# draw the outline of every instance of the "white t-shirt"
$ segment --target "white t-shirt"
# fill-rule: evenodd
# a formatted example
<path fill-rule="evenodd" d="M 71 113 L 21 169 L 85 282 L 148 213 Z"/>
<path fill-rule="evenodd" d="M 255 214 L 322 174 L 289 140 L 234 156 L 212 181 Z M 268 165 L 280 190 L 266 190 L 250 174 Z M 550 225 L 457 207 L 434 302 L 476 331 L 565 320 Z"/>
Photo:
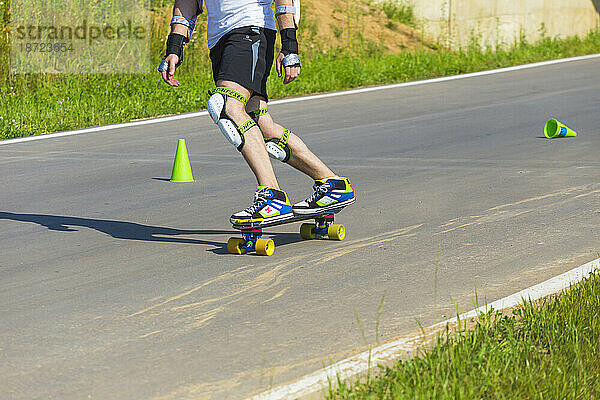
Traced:
<path fill-rule="evenodd" d="M 248 26 L 255 26 L 275 30 L 277 29 L 276 24 L 271 6 L 272 0 L 204 0 L 208 17 L 207 35 L 208 47 L 211 48 L 226 34 L 233 29 Z"/>

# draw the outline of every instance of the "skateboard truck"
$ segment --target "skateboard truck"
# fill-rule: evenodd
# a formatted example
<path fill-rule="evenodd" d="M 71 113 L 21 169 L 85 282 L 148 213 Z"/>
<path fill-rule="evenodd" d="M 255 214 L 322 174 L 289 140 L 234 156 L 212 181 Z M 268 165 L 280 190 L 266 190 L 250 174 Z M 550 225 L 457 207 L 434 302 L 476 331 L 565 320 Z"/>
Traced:
<path fill-rule="evenodd" d="M 345 227 L 341 224 L 334 224 L 334 213 L 309 216 L 299 216 L 280 223 L 265 225 L 264 227 L 279 225 L 308 219 L 314 219 L 316 223 L 302 223 L 300 230 L 300 234 L 303 239 L 307 240 L 326 237 L 333 240 L 343 240 L 345 236 Z M 274 253 L 275 245 L 273 240 L 262 238 L 262 227 L 258 228 L 248 228 L 238 227 L 234 225 L 234 228 L 241 230 L 242 238 L 230 238 L 227 243 L 227 249 L 229 254 L 243 254 L 254 251 L 258 254 L 270 256 Z"/>
<path fill-rule="evenodd" d="M 314 239 L 318 237 L 327 237 L 334 240 L 343 240 L 345 236 L 345 229 L 343 225 L 339 224 L 334 224 L 334 214 L 324 215 L 315 218 L 315 223 L 302 223 L 300 231 L 301 237 L 306 240 Z"/>

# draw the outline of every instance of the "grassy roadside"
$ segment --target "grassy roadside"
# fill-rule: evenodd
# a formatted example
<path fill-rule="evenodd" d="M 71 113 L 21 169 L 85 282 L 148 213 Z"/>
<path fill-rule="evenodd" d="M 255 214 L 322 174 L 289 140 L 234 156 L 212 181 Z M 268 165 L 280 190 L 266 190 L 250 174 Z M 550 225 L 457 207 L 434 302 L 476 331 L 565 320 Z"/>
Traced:
<path fill-rule="evenodd" d="M 208 57 L 203 38 L 198 35 L 186 49 L 186 61 L 178 71 L 178 79 L 183 83 L 180 88 L 172 88 L 162 83 L 157 72 L 141 74 L 85 74 L 69 75 L 47 74 L 9 74 L 8 69 L 8 22 L 9 15 L 7 3 L 0 1 L 0 14 L 3 24 L 0 46 L 0 139 L 4 139 L 128 121 L 143 118 L 194 111 L 205 108 L 208 90 L 213 86 Z M 459 51 L 452 51 L 429 44 L 423 44 L 395 55 L 389 52 L 384 40 L 366 39 L 361 30 L 361 21 L 374 12 L 371 8 L 361 14 L 341 8 L 339 13 L 344 31 L 333 32 L 346 42 L 341 46 L 329 48 L 318 37 L 316 22 L 306 13 L 302 20 L 300 41 L 304 65 L 301 77 L 292 84 L 284 86 L 273 71 L 269 86 L 271 97 L 276 98 L 347 89 L 361 86 L 399 82 L 450 75 L 559 58 L 600 52 L 600 32 L 592 32 L 584 38 L 575 37 L 562 40 L 547 38 L 532 44 L 522 40 L 511 47 L 493 51 L 473 45 Z M 153 27 L 152 46 L 153 59 L 159 60 L 168 23 L 164 21 L 169 8 L 157 8 Z M 408 18 L 397 11 L 384 10 L 380 13 L 387 15 L 390 29 L 398 29 L 398 24 Z M 200 20 L 198 32 L 203 32 L 206 23 L 204 15 Z"/>
<path fill-rule="evenodd" d="M 535 303 L 527 303 L 517 308 L 508 316 L 495 311 L 481 316 L 473 328 L 443 335 L 431 349 L 423 351 L 419 357 L 408 361 L 399 361 L 392 367 L 380 369 L 377 377 L 351 383 L 341 383 L 337 390 L 330 390 L 328 399 L 551 399 L 600 399 L 600 274 L 596 273 L 557 297 L 547 298 Z"/>

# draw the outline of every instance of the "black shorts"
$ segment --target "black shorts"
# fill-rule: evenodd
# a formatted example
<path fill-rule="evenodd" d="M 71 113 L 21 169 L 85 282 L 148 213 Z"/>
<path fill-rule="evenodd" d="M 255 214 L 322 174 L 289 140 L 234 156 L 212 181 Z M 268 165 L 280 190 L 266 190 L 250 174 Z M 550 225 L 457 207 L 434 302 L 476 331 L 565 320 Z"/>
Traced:
<path fill-rule="evenodd" d="M 225 80 L 236 82 L 241 85 L 268 100 L 266 84 L 272 66 L 274 55 L 274 45 L 276 37 L 276 31 L 257 27 L 244 27 L 234 29 L 219 40 L 215 46 L 210 50 L 210 57 L 212 65 L 214 81 Z"/>

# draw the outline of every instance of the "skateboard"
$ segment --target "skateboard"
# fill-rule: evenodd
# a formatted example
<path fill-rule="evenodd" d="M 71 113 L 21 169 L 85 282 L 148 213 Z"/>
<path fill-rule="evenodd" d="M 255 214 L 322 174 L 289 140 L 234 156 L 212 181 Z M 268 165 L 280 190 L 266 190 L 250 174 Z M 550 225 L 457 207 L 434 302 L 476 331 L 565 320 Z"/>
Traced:
<path fill-rule="evenodd" d="M 270 256 L 274 254 L 275 246 L 273 239 L 262 238 L 263 230 L 265 228 L 313 219 L 315 223 L 303 223 L 300 228 L 300 234 L 303 239 L 307 240 L 319 238 L 327 238 L 340 241 L 344 239 L 345 235 L 345 228 L 343 224 L 334 224 L 334 214 L 338 213 L 341 209 L 312 214 L 304 215 L 296 215 L 292 218 L 286 220 L 255 226 L 232 224 L 233 228 L 241 231 L 242 238 L 230 238 L 227 243 L 227 251 L 231 254 L 243 254 L 254 251 L 256 254 Z"/>

